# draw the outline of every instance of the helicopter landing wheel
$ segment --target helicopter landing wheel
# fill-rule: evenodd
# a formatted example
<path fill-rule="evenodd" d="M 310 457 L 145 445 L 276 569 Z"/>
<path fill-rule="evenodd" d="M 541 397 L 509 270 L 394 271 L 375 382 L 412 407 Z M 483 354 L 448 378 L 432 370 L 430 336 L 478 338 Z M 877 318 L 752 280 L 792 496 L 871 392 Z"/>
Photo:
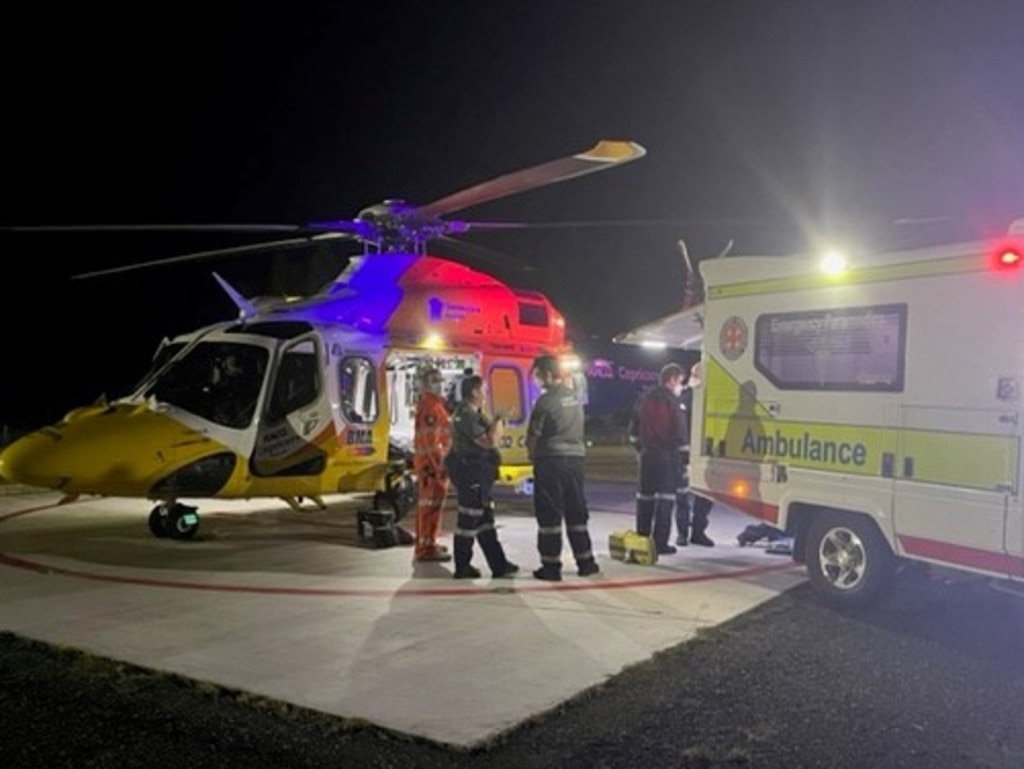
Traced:
<path fill-rule="evenodd" d="M 171 505 L 161 504 L 154 507 L 149 516 L 148 523 L 150 531 L 158 538 L 168 538 L 186 540 L 194 538 L 199 526 L 199 517 L 196 508 L 176 503 Z"/>
<path fill-rule="evenodd" d="M 171 538 L 182 540 L 189 540 L 194 538 L 199 526 L 199 518 L 196 507 L 192 507 L 176 503 L 171 509 L 168 516 L 169 534 Z"/>
<path fill-rule="evenodd" d="M 149 529 L 153 535 L 159 538 L 164 538 L 169 536 L 167 507 L 161 504 L 154 507 L 149 515 L 148 522 Z"/>

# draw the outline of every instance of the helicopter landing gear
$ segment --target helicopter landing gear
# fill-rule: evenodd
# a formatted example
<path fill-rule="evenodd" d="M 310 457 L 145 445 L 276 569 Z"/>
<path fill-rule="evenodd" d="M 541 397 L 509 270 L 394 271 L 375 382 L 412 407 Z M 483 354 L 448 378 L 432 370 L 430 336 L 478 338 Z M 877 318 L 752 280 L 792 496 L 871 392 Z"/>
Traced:
<path fill-rule="evenodd" d="M 162 503 L 154 507 L 149 516 L 148 523 L 150 531 L 158 538 L 169 538 L 182 540 L 191 540 L 195 535 L 199 526 L 199 518 L 196 507 L 187 506 L 180 503 Z"/>

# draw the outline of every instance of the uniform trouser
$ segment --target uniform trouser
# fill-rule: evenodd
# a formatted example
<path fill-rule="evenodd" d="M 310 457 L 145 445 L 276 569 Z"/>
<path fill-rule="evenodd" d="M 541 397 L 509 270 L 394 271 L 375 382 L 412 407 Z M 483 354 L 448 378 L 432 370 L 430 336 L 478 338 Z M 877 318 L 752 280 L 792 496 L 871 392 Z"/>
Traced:
<path fill-rule="evenodd" d="M 437 538 L 440 528 L 443 507 L 448 489 L 448 480 L 432 475 L 422 475 L 419 479 L 419 484 L 416 511 L 416 534 L 415 553 L 416 557 L 433 555 L 437 547 Z"/>
<path fill-rule="evenodd" d="M 708 515 L 712 506 L 711 501 L 693 494 L 690 490 L 689 467 L 689 453 L 685 451 L 680 454 L 679 475 L 675 493 L 675 518 L 678 536 L 685 541 L 691 533 L 699 535 L 704 533 L 708 525 Z"/>
<path fill-rule="evenodd" d="M 636 533 L 652 537 L 657 550 L 664 550 L 668 545 L 671 531 L 672 511 L 676 501 L 676 491 L 679 481 L 680 460 L 678 451 L 645 449 L 641 452 L 639 467 L 639 487 L 636 497 Z"/>
<path fill-rule="evenodd" d="M 534 513 L 538 525 L 537 546 L 543 570 L 554 573 L 560 573 L 562 566 L 561 556 L 563 540 L 563 525 L 578 568 L 594 563 L 591 539 L 588 528 L 589 515 L 584 488 L 584 461 L 582 457 L 567 456 L 563 457 L 537 457 L 534 462 Z"/>
<path fill-rule="evenodd" d="M 456 488 L 458 509 L 455 530 L 453 534 L 453 554 L 456 573 L 466 569 L 472 560 L 474 540 L 478 542 L 491 572 L 497 574 L 503 573 L 508 564 L 503 548 L 497 536 L 494 517 L 494 507 L 491 494 L 495 480 L 496 469 L 493 463 L 482 457 L 467 457 L 455 457 L 451 467 L 451 478 Z"/>

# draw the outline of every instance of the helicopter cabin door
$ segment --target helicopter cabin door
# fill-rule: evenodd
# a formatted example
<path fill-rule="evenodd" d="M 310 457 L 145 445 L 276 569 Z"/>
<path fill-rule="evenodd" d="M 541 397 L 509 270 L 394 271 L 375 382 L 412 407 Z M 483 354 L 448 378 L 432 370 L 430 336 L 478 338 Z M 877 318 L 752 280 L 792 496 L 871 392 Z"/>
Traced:
<path fill-rule="evenodd" d="M 250 464 L 253 476 L 264 477 L 320 475 L 325 469 L 329 450 L 335 439 L 324 373 L 323 352 L 317 336 L 311 334 L 284 342 L 278 349 L 273 369 L 271 387 L 262 418 L 259 423 L 256 443 Z"/>
<path fill-rule="evenodd" d="M 421 350 L 390 350 L 387 359 L 387 389 L 389 397 L 389 427 L 391 444 L 406 453 L 411 454 L 414 450 L 415 413 L 420 391 L 419 374 L 427 367 L 437 368 L 442 373 L 442 393 L 452 410 L 460 398 L 460 382 L 467 374 L 479 374 L 481 370 L 480 355 L 475 353 L 438 352 Z"/>

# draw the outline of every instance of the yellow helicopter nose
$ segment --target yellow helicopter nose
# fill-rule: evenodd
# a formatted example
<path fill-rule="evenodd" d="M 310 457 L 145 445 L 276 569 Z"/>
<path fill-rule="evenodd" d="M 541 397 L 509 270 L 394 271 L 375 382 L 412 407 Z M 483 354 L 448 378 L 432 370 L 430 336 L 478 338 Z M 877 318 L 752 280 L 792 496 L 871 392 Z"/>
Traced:
<path fill-rule="evenodd" d="M 166 416 L 156 413 L 142 405 L 112 405 L 82 408 L 69 413 L 62 421 L 19 438 L 0 453 L 0 474 L 8 481 L 61 491 L 70 494 L 93 494 L 117 496 L 145 496 L 154 485 L 187 462 L 208 453 L 218 445 L 198 432 Z"/>

